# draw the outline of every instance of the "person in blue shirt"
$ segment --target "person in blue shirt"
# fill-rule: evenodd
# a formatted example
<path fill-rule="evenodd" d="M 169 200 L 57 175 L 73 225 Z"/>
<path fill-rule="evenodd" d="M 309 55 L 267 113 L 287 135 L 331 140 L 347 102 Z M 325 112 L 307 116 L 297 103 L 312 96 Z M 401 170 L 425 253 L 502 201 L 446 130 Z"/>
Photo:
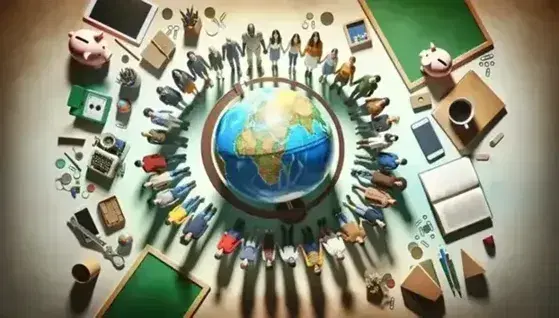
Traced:
<path fill-rule="evenodd" d="M 163 190 L 157 193 L 155 197 L 152 201 L 154 204 L 160 207 L 167 207 L 172 205 L 179 201 L 183 198 L 187 197 L 192 190 L 197 186 L 194 180 L 188 183 L 183 185 L 178 185 L 173 188 Z"/>
<path fill-rule="evenodd" d="M 161 110 L 155 111 L 150 108 L 145 108 L 143 111 L 144 116 L 150 119 L 150 121 L 154 124 L 165 128 L 170 129 L 176 128 L 177 129 L 187 130 L 189 126 L 189 122 L 183 121 L 172 115 L 172 111 L 168 110 Z"/>
<path fill-rule="evenodd" d="M 407 159 L 403 158 L 399 158 L 397 154 L 386 152 L 380 152 L 377 157 L 376 161 L 378 165 L 380 170 L 385 171 L 391 171 L 396 169 L 401 165 L 406 165 L 407 163 Z"/>
<path fill-rule="evenodd" d="M 203 211 L 197 214 L 192 218 L 189 219 L 183 229 L 183 238 L 186 243 L 190 242 L 193 239 L 198 239 L 204 234 L 208 227 L 208 224 L 217 211 L 217 207 L 216 209 L 211 202 Z"/>
<path fill-rule="evenodd" d="M 358 206 L 354 203 L 352 201 L 348 195 L 347 198 L 347 202 L 343 203 L 348 209 L 359 216 L 359 217 L 373 225 L 377 225 L 381 227 L 381 228 L 385 228 L 386 225 L 383 211 L 379 208 L 374 207 L 370 206 L 364 207 Z"/>
<path fill-rule="evenodd" d="M 241 263 L 240 265 L 241 269 L 246 270 L 250 265 L 255 263 L 257 259 L 261 246 L 260 241 L 257 234 L 254 234 L 244 241 L 242 249 L 240 255 Z"/>

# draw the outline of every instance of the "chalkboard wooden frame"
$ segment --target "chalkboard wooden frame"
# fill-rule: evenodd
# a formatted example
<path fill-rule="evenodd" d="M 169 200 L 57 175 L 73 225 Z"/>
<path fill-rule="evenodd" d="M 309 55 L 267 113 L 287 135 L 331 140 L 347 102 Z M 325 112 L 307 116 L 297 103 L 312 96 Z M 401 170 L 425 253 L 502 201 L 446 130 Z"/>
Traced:
<path fill-rule="evenodd" d="M 184 278 L 193 282 L 197 285 L 201 287 L 201 291 L 196 298 L 184 316 L 184 318 L 192 318 L 194 314 L 204 300 L 210 290 L 210 286 L 202 282 L 195 277 L 182 271 L 180 267 L 158 250 L 147 244 L 146 246 L 139 255 L 131 267 L 116 287 L 98 312 L 95 317 L 102 318 L 107 311 L 118 296 L 129 280 L 134 274 L 140 265 L 145 259 L 148 254 L 150 254 L 179 273 Z"/>
<path fill-rule="evenodd" d="M 396 67 L 402 79 L 411 93 L 421 88 L 425 85 L 425 76 L 412 82 L 404 70 L 394 51 L 391 47 L 380 26 L 367 4 L 365 0 L 357 0 L 362 8 L 373 28 L 379 37 L 388 54 Z M 485 53 L 493 48 L 493 41 L 470 0 L 464 0 L 468 7 L 485 38 L 485 42 L 465 53 L 453 59 L 453 70 L 469 62 L 478 56 Z M 418 69 L 420 65 L 419 58 L 418 59 Z"/>

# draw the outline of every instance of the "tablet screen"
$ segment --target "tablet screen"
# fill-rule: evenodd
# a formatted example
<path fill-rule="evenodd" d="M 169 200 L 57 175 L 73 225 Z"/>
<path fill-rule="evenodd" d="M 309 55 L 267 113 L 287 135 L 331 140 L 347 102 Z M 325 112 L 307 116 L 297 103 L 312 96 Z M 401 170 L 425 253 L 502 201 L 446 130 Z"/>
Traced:
<path fill-rule="evenodd" d="M 97 0 L 89 16 L 90 18 L 99 22 L 130 37 L 136 39 L 152 7 L 151 5 L 140 0 Z"/>

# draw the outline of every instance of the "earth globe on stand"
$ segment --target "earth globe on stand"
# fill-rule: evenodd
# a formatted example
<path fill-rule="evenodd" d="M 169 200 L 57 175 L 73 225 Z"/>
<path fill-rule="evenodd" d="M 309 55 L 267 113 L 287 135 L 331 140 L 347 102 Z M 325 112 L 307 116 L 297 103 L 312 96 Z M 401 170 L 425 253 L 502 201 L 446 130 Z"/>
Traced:
<path fill-rule="evenodd" d="M 266 87 L 253 91 L 244 98 L 237 101 L 225 110 L 218 122 L 214 137 L 214 152 L 218 170 L 227 187 L 252 202 L 277 204 L 301 198 L 318 187 L 328 174 L 333 151 L 331 127 L 321 113 L 306 95 L 289 89 L 273 88 Z"/>

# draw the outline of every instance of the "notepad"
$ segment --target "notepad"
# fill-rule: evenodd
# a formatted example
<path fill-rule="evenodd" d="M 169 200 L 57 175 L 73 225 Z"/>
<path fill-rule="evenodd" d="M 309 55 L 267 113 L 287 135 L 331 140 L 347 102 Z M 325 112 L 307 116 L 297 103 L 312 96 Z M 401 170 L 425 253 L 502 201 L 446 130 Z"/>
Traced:
<path fill-rule="evenodd" d="M 420 180 L 437 217 L 444 236 L 476 223 L 492 217 L 489 207 L 475 171 L 470 159 L 466 157 L 458 159 L 420 174 Z"/>

